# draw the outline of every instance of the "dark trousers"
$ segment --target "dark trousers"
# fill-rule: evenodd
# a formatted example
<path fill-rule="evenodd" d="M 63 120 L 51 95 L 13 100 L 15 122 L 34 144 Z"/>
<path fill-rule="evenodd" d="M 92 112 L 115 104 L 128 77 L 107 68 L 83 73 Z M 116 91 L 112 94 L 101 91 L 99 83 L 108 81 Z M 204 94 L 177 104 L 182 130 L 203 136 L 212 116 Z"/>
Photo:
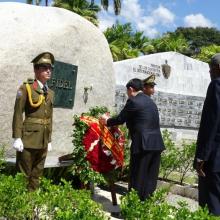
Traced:
<path fill-rule="evenodd" d="M 136 190 L 138 193 L 139 197 L 142 201 L 146 199 L 154 192 L 156 188 L 159 171 L 161 152 L 162 151 L 147 151 L 140 154 L 131 154 L 130 167 L 130 177 L 129 190 L 132 188 Z"/>
<path fill-rule="evenodd" d="M 46 158 L 47 152 L 47 148 L 41 149 L 37 149 L 23 148 L 25 149 L 21 152 L 17 152 L 16 164 L 17 170 L 23 173 L 24 173 L 27 178 L 28 185 L 27 186 L 29 191 L 33 191 L 39 187 L 39 179 L 43 174 L 44 166 Z"/>
<path fill-rule="evenodd" d="M 212 213 L 214 215 L 220 216 L 220 172 L 214 172 L 206 171 L 206 177 L 199 177 L 198 192 L 199 190 L 199 204 L 201 207 L 205 207 L 206 204 L 208 208 L 211 214 Z"/>

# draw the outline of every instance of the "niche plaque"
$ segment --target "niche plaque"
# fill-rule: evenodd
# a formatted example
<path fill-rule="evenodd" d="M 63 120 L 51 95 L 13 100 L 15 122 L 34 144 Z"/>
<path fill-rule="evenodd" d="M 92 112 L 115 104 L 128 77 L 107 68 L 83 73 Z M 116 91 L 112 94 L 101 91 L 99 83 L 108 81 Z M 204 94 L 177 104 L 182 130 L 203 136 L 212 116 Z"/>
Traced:
<path fill-rule="evenodd" d="M 71 108 L 74 106 L 75 92 L 76 85 L 77 73 L 78 67 L 74 65 L 58 61 L 55 61 L 54 66 L 54 67 L 51 79 L 48 81 L 48 85 L 55 93 L 54 107 Z"/>

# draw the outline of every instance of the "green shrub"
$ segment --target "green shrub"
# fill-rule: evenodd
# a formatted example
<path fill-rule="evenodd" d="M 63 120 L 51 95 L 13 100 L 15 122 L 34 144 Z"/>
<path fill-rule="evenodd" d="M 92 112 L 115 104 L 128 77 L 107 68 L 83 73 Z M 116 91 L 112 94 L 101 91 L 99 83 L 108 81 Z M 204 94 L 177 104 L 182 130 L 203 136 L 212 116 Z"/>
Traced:
<path fill-rule="evenodd" d="M 47 219 L 60 220 L 97 219 L 97 220 L 106 219 L 103 213 L 98 204 L 91 200 L 91 196 L 89 191 L 83 190 L 74 190 L 68 182 L 63 181 L 62 185 L 53 185 L 50 181 L 46 179 L 42 179 L 40 188 L 34 192 L 28 192 L 26 189 L 26 181 L 24 175 L 19 174 L 14 177 L 10 176 L 0 175 L 0 216 L 4 216 L 8 219 L 18 220 L 25 219 Z"/>
<path fill-rule="evenodd" d="M 94 106 L 96 107 L 92 107 L 90 108 L 88 113 L 84 113 L 87 115 L 95 117 L 98 117 L 107 112 L 109 112 L 108 108 L 104 106 Z"/>
<path fill-rule="evenodd" d="M 164 179 L 168 179 L 176 181 L 180 183 L 181 184 L 183 184 L 186 179 L 187 178 L 189 173 L 192 174 L 193 170 L 193 161 L 196 147 L 196 143 L 194 142 L 190 143 L 186 143 L 183 141 L 181 146 L 176 146 L 174 142 L 172 140 L 170 136 L 171 135 L 169 131 L 165 130 L 161 133 L 163 134 L 163 138 L 166 149 L 166 150 L 162 152 L 161 157 L 160 176 Z M 175 176 L 175 179 L 173 179 L 173 176 Z M 171 175 L 174 174 L 175 172 L 175 175 Z"/>
<path fill-rule="evenodd" d="M 178 154 L 178 150 L 174 143 L 170 137 L 170 132 L 166 129 L 167 130 L 163 130 L 162 134 L 164 143 L 166 149 L 162 152 L 161 157 L 161 161 L 160 172 L 163 179 L 167 179 L 171 173 L 178 169 L 179 164 L 179 160 L 177 160 Z"/>
<path fill-rule="evenodd" d="M 152 197 L 151 197 L 145 201 L 140 201 L 140 200 L 136 192 L 133 190 L 121 199 L 121 211 L 123 216 L 125 220 L 135 220 L 133 219 L 142 220 L 198 220 L 210 220 L 219 219 L 219 218 L 209 215 L 208 210 L 206 209 L 199 208 L 197 211 L 193 212 L 188 209 L 186 204 L 182 202 L 179 203 L 179 207 L 177 208 L 168 204 L 169 203 L 165 202 L 166 190 L 159 190 L 154 193 Z"/>
<path fill-rule="evenodd" d="M 180 184 L 183 184 L 184 180 L 185 180 L 189 172 L 191 172 L 190 173 L 194 171 L 193 167 L 193 163 L 196 147 L 196 143 L 194 142 L 188 144 L 184 142 L 183 141 L 181 148 L 182 149 L 179 149 L 177 157 L 178 162 L 178 166 L 176 170 L 180 175 L 180 179 L 179 180 Z"/>

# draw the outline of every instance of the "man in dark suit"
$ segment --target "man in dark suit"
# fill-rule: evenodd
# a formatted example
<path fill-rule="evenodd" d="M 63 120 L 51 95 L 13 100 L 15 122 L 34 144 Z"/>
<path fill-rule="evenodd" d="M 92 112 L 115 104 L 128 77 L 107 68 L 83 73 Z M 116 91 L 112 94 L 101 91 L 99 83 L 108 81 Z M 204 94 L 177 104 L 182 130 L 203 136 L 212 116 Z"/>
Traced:
<path fill-rule="evenodd" d="M 210 65 L 210 73 L 211 81 L 208 88 L 206 97 L 203 108 L 199 131 L 198 133 L 196 153 L 195 154 L 194 167 L 197 171 L 199 178 L 198 188 L 199 192 L 199 205 L 203 207 L 207 205 L 209 210 L 212 214 L 220 216 L 220 52 L 211 58 Z"/>
<path fill-rule="evenodd" d="M 136 78 L 129 81 L 126 86 L 127 90 L 128 97 L 129 97 L 125 106 L 118 116 L 109 119 L 103 118 L 100 119 L 101 123 L 111 126 L 122 124 L 126 122 L 132 141 L 130 153 L 130 188 L 136 189 L 141 200 L 145 200 L 147 198 L 153 193 L 156 188 L 157 180 L 159 172 L 160 159 L 161 151 L 164 150 L 164 146 L 160 130 L 159 123 L 159 117 L 158 110 L 156 105 L 151 98 L 143 93 L 143 82 L 139 79 Z"/>

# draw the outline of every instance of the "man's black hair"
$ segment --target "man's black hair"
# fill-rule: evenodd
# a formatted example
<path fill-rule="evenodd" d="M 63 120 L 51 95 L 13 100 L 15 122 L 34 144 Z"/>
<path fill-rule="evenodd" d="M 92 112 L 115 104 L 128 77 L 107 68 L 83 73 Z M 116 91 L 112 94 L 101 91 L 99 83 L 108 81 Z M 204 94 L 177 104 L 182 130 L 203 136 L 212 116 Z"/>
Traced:
<path fill-rule="evenodd" d="M 132 78 L 134 79 L 131 79 L 126 85 L 127 90 L 130 86 L 131 87 L 136 91 L 144 90 L 143 89 L 143 84 L 142 80 L 141 80 L 137 78 Z"/>

